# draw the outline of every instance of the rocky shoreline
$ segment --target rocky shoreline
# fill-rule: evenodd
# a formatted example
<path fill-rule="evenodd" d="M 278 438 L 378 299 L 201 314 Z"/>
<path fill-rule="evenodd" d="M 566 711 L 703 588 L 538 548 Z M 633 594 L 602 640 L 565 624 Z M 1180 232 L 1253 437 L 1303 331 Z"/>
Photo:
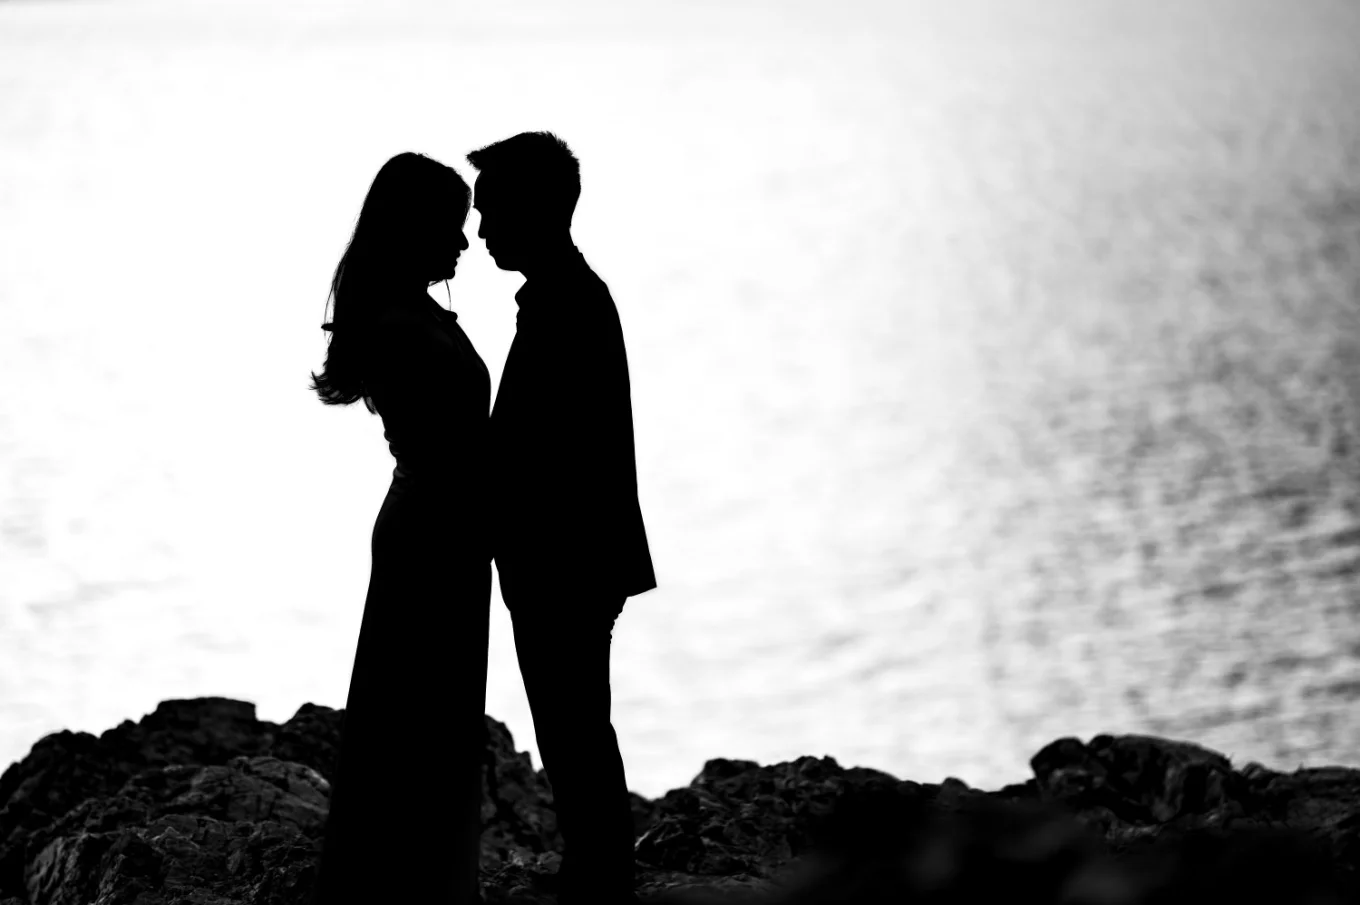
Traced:
<path fill-rule="evenodd" d="M 1329 903 L 1360 901 L 1360 769 L 1322 766 L 1283 774 L 1252 763 L 1236 769 L 1224 756 L 1189 743 L 1127 734 L 1055 741 L 1034 755 L 1032 779 L 991 792 L 976 790 L 955 779 L 927 785 L 813 756 L 764 767 L 749 761 L 711 759 L 689 785 L 652 800 L 633 795 L 640 898 L 648 902 L 752 902 L 806 905 L 1009 900 L 1076 903 L 1268 902 Z M 307 703 L 283 725 L 259 720 L 251 703 L 219 698 L 163 701 L 153 713 L 100 734 L 61 732 L 46 736 L 0 776 L 0 905 L 305 905 L 312 891 L 343 712 Z M 487 902 L 550 903 L 561 846 L 548 781 L 514 745 L 506 726 L 487 717 L 490 743 L 483 808 L 482 869 Z M 393 776 L 394 788 L 419 795 L 419 779 Z M 391 743 L 412 748 L 412 761 L 419 761 L 419 737 Z"/>

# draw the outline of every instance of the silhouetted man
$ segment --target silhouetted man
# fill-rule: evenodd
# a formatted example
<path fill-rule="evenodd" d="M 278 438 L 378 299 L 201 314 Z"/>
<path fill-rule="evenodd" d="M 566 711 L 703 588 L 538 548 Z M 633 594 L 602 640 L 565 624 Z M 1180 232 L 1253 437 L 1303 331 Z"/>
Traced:
<path fill-rule="evenodd" d="M 559 902 L 597 905 L 634 901 L 633 823 L 622 760 L 610 715 L 609 657 L 612 628 L 627 598 L 657 586 L 638 501 L 629 376 L 620 319 L 607 287 L 593 272 L 573 243 L 569 227 L 580 191 L 579 164 L 563 141 L 549 133 L 522 133 L 467 155 L 478 172 L 473 203 L 481 219 L 478 233 L 499 268 L 523 273 L 516 335 L 509 352 L 491 417 L 494 484 L 491 489 L 494 530 L 492 544 L 504 601 L 512 617 L 518 658 L 565 846 L 559 877 Z"/>

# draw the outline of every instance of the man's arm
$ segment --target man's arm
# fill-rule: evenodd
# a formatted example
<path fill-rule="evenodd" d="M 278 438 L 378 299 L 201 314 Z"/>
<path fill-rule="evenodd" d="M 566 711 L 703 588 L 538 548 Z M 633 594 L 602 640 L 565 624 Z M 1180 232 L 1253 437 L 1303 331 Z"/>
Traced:
<path fill-rule="evenodd" d="M 618 386 L 618 364 L 623 352 L 616 332 L 592 318 L 581 318 L 537 338 L 535 345 L 518 350 L 515 368 L 528 368 L 515 375 L 517 396 L 502 428 L 515 450 L 515 494 L 522 514 L 515 532 L 528 543 L 576 546 L 585 541 L 582 532 L 597 524 L 616 505 L 617 487 L 626 459 L 620 440 L 618 400 L 621 391 L 626 405 L 626 385 Z"/>

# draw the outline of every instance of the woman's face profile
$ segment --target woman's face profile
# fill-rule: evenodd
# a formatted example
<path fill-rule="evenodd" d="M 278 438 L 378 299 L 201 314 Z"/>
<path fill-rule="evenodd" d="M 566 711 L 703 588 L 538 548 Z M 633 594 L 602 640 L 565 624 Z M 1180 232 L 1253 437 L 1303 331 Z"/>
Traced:
<path fill-rule="evenodd" d="M 464 231 L 468 210 L 459 203 L 455 203 L 452 217 L 436 218 L 434 222 L 431 248 L 435 265 L 435 275 L 432 281 L 437 282 L 452 279 L 455 275 L 458 261 L 463 251 L 467 250 L 470 244 Z"/>

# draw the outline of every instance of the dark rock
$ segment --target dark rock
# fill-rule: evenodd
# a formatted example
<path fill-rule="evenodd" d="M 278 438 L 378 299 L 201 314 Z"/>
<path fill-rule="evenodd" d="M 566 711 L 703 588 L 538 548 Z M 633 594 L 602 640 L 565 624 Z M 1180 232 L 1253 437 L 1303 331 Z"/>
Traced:
<path fill-rule="evenodd" d="M 846 797 L 822 828 L 826 840 L 787 873 L 777 905 L 864 905 L 899 902 L 962 903 L 1011 901 L 1105 905 L 1130 905 L 1137 901 L 1135 888 L 1103 852 L 1098 839 L 1062 810 L 1034 802 L 1019 803 L 982 795 L 963 800 L 949 810 L 902 788 L 897 793 L 881 792 Z"/>
<path fill-rule="evenodd" d="M 527 752 L 516 752 L 508 728 L 487 716 L 488 758 L 484 775 L 482 865 L 484 870 L 493 871 L 507 864 L 540 864 L 545 855 L 561 853 L 562 845 L 550 786 L 543 771 L 535 771 Z"/>
<path fill-rule="evenodd" d="M 688 786 L 652 800 L 632 795 L 640 892 L 648 902 L 756 902 L 807 905 L 1013 900 L 1093 905 L 1150 905 L 1209 900 L 1329 903 L 1355 900 L 1355 866 L 1360 860 L 1360 771 L 1329 766 L 1282 773 L 1252 763 L 1235 771 L 1226 757 L 1193 744 L 1150 737 L 1103 735 L 1088 742 L 1061 738 L 1034 755 L 1034 778 L 988 793 L 954 778 L 925 785 L 866 768 L 842 768 L 834 759 L 809 757 L 767 766 L 741 760 L 711 759 Z M 344 713 L 308 703 L 282 726 L 258 720 L 250 703 L 209 698 L 166 702 L 139 722 L 127 722 L 98 736 L 63 731 L 46 737 L 0 777 L 0 905 L 158 905 L 303 904 L 311 895 Z M 562 846 L 550 786 L 503 725 L 489 718 L 481 863 L 488 902 L 552 902 Z"/>
<path fill-rule="evenodd" d="M 137 723 L 127 721 L 99 736 L 62 731 L 39 740 L 27 757 L 0 774 L 0 897 L 35 903 L 146 901 L 185 902 L 194 890 L 210 891 L 223 902 L 301 902 L 309 894 L 331 789 L 322 771 L 334 771 L 343 712 L 307 703 L 283 726 L 256 719 L 253 704 L 207 697 L 192 701 L 167 701 Z M 549 786 L 542 772 L 534 770 L 526 753 L 516 752 L 506 727 L 488 718 L 488 763 L 484 807 L 483 866 L 493 871 L 508 863 L 532 863 L 561 849 Z"/>
<path fill-rule="evenodd" d="M 1336 868 L 1325 840 L 1311 833 L 1283 828 L 1240 828 L 1203 827 L 1165 833 L 1151 841 L 1144 850 L 1131 852 L 1123 862 L 1132 877 L 1139 878 L 1144 901 L 1152 905 L 1176 905 L 1214 901 L 1241 903 L 1307 903 L 1311 905 L 1337 905 L 1354 900 L 1354 895 L 1345 895 L 1346 883 Z"/>
<path fill-rule="evenodd" d="M 1108 826 L 1111 819 L 1136 824 L 1163 823 L 1183 814 L 1204 814 L 1243 798 L 1251 783 L 1233 770 L 1226 757 L 1193 744 L 1137 735 L 1114 736 L 1100 735 L 1086 745 L 1073 738 L 1061 739 L 1043 748 L 1031 761 L 1042 800 L 1059 803 L 1077 814 L 1088 812 L 1093 823 Z"/>
<path fill-rule="evenodd" d="M 325 777 L 335 776 L 338 761 L 343 711 L 308 703 L 303 705 L 291 719 L 274 730 L 274 742 L 269 753 L 281 760 L 307 765 Z"/>
<path fill-rule="evenodd" d="M 883 772 L 861 768 L 843 769 L 831 758 L 804 757 L 764 768 L 750 761 L 710 760 L 687 788 L 670 791 L 657 802 L 656 820 L 637 842 L 636 852 L 639 862 L 658 868 L 701 875 L 769 877 L 775 869 L 809 848 L 812 824 L 829 813 L 836 801 L 850 789 L 893 789 L 899 781 Z"/>

